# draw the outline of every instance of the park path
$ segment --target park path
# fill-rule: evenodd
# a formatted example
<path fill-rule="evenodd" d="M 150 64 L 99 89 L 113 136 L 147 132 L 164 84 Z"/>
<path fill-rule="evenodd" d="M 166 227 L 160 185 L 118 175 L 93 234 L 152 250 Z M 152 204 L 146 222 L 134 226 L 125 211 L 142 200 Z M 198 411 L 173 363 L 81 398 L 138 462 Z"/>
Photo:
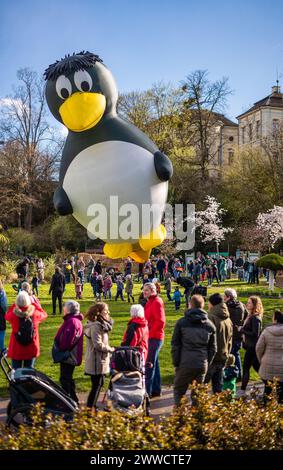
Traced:
<path fill-rule="evenodd" d="M 170 386 L 164 386 L 162 389 L 162 397 L 155 398 L 151 400 L 151 413 L 152 417 L 156 419 L 161 416 L 167 416 L 171 414 L 173 406 L 173 388 Z M 0 422 L 4 422 L 6 418 L 6 410 L 9 399 L 7 398 L 0 398 Z M 255 388 L 262 392 L 263 390 L 263 386 L 262 382 L 251 382 L 249 386 L 248 385 L 248 390 Z M 84 404 L 86 403 L 87 393 L 79 393 L 79 398 L 81 403 Z M 98 403 L 99 408 L 103 408 L 102 400 L 104 395 L 104 393 L 100 395 L 99 404 Z M 237 392 L 239 394 L 239 386 Z"/>

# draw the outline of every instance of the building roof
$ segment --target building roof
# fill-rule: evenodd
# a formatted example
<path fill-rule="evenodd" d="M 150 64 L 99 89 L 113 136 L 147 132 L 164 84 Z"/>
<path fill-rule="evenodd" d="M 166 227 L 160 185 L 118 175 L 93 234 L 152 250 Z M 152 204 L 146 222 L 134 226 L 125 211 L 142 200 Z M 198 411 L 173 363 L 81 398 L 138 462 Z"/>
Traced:
<path fill-rule="evenodd" d="M 250 113 L 263 107 L 268 107 L 283 108 L 283 93 L 281 93 L 280 88 L 278 85 L 272 87 L 272 93 L 264 98 L 254 103 L 254 105 L 246 111 L 238 116 L 237 115 L 237 119 L 238 119 L 245 115 Z"/>
<path fill-rule="evenodd" d="M 236 123 L 233 121 L 229 119 L 224 115 L 219 113 L 214 113 L 214 114 L 225 126 L 238 127 L 238 123 Z"/>

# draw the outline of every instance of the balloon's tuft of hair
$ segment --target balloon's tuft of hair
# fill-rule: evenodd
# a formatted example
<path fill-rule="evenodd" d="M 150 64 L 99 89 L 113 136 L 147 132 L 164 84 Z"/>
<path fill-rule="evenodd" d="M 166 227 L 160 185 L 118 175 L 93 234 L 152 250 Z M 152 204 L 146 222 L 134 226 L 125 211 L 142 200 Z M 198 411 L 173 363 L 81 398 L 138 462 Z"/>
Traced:
<path fill-rule="evenodd" d="M 45 80 L 56 80 L 59 76 L 63 74 L 67 74 L 88 68 L 93 66 L 97 62 L 103 63 L 103 60 L 96 54 L 92 53 L 88 51 L 82 51 L 78 53 L 68 54 L 64 57 L 52 64 L 45 70 L 44 75 Z"/>

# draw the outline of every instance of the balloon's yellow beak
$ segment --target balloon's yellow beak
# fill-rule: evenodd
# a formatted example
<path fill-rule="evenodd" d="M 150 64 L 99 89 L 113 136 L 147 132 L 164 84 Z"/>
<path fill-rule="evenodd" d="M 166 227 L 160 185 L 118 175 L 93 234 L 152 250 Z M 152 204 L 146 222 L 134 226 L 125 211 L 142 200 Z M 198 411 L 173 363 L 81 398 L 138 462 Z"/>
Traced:
<path fill-rule="evenodd" d="M 89 129 L 95 126 L 99 122 L 103 115 L 106 107 L 106 101 L 105 96 L 99 93 L 85 92 L 76 92 L 66 99 L 59 109 L 62 120 L 65 126 L 69 129 L 75 132 L 81 132 Z"/>

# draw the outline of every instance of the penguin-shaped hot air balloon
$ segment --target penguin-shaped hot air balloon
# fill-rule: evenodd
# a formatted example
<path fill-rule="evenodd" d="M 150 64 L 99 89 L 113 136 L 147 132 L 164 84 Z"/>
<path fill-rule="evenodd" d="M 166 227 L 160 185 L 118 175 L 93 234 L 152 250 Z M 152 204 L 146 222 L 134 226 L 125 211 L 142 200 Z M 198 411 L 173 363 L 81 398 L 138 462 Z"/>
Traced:
<path fill-rule="evenodd" d="M 97 224 L 92 222 L 95 214 L 92 208 L 98 206 L 104 208 L 105 235 L 101 238 L 105 241 L 104 252 L 109 258 L 118 258 L 130 256 L 139 263 L 147 260 L 153 247 L 157 246 L 164 240 L 166 233 L 161 223 L 167 197 L 168 182 L 173 172 L 172 165 L 168 157 L 159 151 L 155 144 L 141 131 L 135 126 L 119 117 L 116 110 L 118 94 L 114 78 L 97 54 L 83 51 L 77 54 L 69 55 L 48 67 L 45 72 L 47 103 L 53 116 L 67 127 L 69 131 L 63 151 L 60 169 L 59 186 L 54 194 L 54 205 L 60 215 L 72 214 L 93 236 L 97 236 Z M 139 218 L 135 234 L 125 239 L 120 230 L 113 230 L 113 200 L 115 216 L 125 219 L 130 206 Z M 153 217 L 144 216 L 147 207 L 153 207 Z"/>

